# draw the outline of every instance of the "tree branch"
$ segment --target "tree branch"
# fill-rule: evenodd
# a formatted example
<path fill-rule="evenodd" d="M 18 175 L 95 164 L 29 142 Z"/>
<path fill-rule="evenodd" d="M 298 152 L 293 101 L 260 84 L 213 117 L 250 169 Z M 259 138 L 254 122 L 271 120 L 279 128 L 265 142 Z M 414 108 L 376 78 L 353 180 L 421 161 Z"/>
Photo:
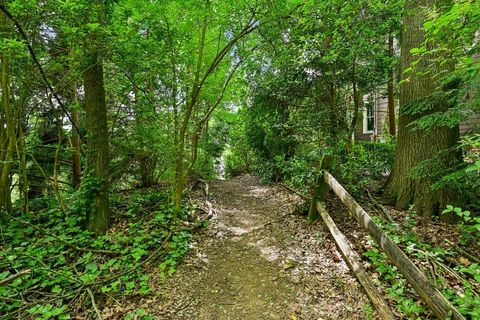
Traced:
<path fill-rule="evenodd" d="M 35 64 L 38 68 L 45 84 L 55 99 L 58 104 L 73 126 L 80 136 L 82 135 L 79 129 L 72 119 L 66 108 L 50 83 L 43 68 L 40 63 L 29 41 L 27 36 L 22 27 L 19 23 L 8 10 L 5 5 L 0 5 L 0 10 L 4 12 L 7 17 L 12 21 L 23 39 L 25 40 L 27 48 Z M 49 96 L 50 101 L 53 106 L 53 101 L 51 100 L 51 96 Z"/>
<path fill-rule="evenodd" d="M 98 308 L 95 302 L 95 299 L 93 293 L 90 288 L 86 288 L 86 292 L 87 291 L 89 295 L 91 300 L 92 306 L 97 316 L 98 320 L 103 320 L 101 313 Z"/>
<path fill-rule="evenodd" d="M 6 285 L 14 280 L 23 276 L 31 274 L 31 269 L 26 269 L 5 279 L 1 280 L 0 281 L 0 286 Z"/>

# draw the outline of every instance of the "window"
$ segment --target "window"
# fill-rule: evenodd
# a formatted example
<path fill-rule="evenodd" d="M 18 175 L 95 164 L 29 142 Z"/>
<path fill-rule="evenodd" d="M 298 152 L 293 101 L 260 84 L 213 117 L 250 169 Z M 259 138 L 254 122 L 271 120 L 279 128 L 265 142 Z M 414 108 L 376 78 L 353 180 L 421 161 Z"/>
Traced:
<path fill-rule="evenodd" d="M 369 101 L 365 105 L 364 115 L 363 126 L 363 132 L 366 133 L 373 133 L 375 129 L 375 120 L 374 103 Z"/>

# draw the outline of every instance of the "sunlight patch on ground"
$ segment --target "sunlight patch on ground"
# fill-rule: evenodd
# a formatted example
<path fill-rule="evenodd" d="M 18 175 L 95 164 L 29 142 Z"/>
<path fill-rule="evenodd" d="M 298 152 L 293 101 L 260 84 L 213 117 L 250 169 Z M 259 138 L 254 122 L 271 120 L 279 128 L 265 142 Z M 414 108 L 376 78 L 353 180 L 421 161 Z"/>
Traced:
<path fill-rule="evenodd" d="M 276 260 L 279 259 L 282 254 L 280 249 L 276 247 L 272 246 L 268 246 L 264 240 L 262 239 L 261 239 L 254 243 L 252 242 L 251 241 L 248 245 L 255 247 L 260 253 L 262 257 L 271 262 Z"/>
<path fill-rule="evenodd" d="M 236 236 L 241 236 L 250 232 L 255 228 L 249 227 L 229 226 L 223 223 L 218 223 L 218 224 L 217 228 L 220 230 L 227 231 L 231 233 Z"/>
<path fill-rule="evenodd" d="M 253 187 L 252 186 L 248 192 L 248 195 L 250 195 L 257 198 L 265 198 L 268 193 L 270 189 L 265 187 L 257 186 Z"/>

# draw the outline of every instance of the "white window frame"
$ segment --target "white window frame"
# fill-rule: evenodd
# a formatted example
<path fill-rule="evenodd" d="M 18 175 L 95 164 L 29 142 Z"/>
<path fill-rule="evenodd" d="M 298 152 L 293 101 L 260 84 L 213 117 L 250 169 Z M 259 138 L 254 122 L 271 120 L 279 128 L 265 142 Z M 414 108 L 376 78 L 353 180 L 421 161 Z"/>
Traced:
<path fill-rule="evenodd" d="M 373 128 L 372 130 L 368 130 L 368 109 L 367 104 L 369 104 L 369 103 L 368 99 L 364 99 L 364 103 L 365 107 L 363 111 L 363 133 L 366 134 L 372 134 L 375 132 L 376 124 L 375 105 L 375 101 L 371 102 L 372 104 L 372 110 L 373 124 Z"/>

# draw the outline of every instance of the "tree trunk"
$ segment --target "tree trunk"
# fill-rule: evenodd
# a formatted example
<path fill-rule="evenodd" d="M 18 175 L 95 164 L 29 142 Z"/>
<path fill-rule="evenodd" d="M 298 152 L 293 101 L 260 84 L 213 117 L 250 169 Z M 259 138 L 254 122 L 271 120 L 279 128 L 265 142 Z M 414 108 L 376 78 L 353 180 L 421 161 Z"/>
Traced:
<path fill-rule="evenodd" d="M 27 130 L 27 125 L 25 119 L 25 107 L 31 95 L 32 79 L 28 78 L 22 83 L 23 91 L 18 100 L 16 107 L 16 117 L 17 134 L 16 153 L 18 161 L 18 165 L 19 183 L 18 187 L 20 198 L 22 201 L 22 213 L 28 212 L 28 178 L 27 161 L 25 145 L 25 133 Z M 33 70 L 30 67 L 29 70 Z"/>
<path fill-rule="evenodd" d="M 423 167 L 421 177 L 412 173 L 423 161 L 435 159 L 442 168 L 450 168 L 460 161 L 458 152 L 452 150 L 457 142 L 459 134 L 458 125 L 454 128 L 438 127 L 428 130 L 412 130 L 411 123 L 430 113 L 446 111 L 449 107 L 447 99 L 434 99 L 431 94 L 438 88 L 431 73 L 427 75 L 411 74 L 403 73 L 418 57 L 409 53 L 412 48 L 421 47 L 424 41 L 423 22 L 425 17 L 422 10 L 418 9 L 419 5 L 433 5 L 435 0 L 424 0 L 420 1 L 408 0 L 405 5 L 405 14 L 402 31 L 401 44 L 401 72 L 403 79 L 410 77 L 400 88 L 400 105 L 398 138 L 394 165 L 386 189 L 386 197 L 399 209 L 405 209 L 412 203 L 417 214 L 429 217 L 433 214 L 437 214 L 440 210 L 455 199 L 454 193 L 450 190 L 445 189 L 433 190 L 431 187 L 434 182 L 433 174 L 439 168 Z M 413 114 L 407 109 L 427 103 L 431 106 L 428 110 Z M 422 61 L 415 68 L 420 71 L 426 68 L 426 62 Z"/>
<path fill-rule="evenodd" d="M 360 107 L 363 103 L 363 99 L 361 93 L 358 89 L 356 74 L 356 62 L 354 59 L 352 70 L 352 81 L 353 97 L 354 107 L 351 122 L 349 127 L 347 133 L 346 137 L 344 139 L 345 147 L 347 154 L 352 154 L 354 150 L 354 145 L 355 143 L 354 138 L 354 134 L 358 118 Z"/>
<path fill-rule="evenodd" d="M 196 105 L 200 88 L 199 87 L 199 83 L 201 68 L 203 61 L 203 57 L 205 45 L 205 39 L 207 27 L 207 19 L 205 16 L 203 22 L 198 49 L 198 58 L 190 97 L 186 104 L 183 120 L 179 129 L 177 150 L 176 155 L 176 168 L 175 201 L 174 205 L 176 216 L 179 213 L 183 196 L 183 191 L 187 176 L 184 169 L 185 143 L 186 135 L 193 109 Z"/>
<path fill-rule="evenodd" d="M 53 190 L 56 196 L 62 210 L 65 210 L 64 202 L 63 201 L 59 186 L 59 178 L 58 180 L 59 173 L 60 151 L 62 146 L 63 136 L 63 130 L 62 126 L 63 122 L 63 118 L 56 114 L 57 133 L 57 137 L 58 136 L 56 149 L 54 157 L 53 170 L 53 179 L 52 177 Z"/>
<path fill-rule="evenodd" d="M 147 152 L 142 156 L 140 158 L 140 164 L 139 162 L 140 168 L 140 185 L 146 188 L 150 187 L 156 184 L 155 170 L 157 166 L 157 159 L 155 155 Z"/>
<path fill-rule="evenodd" d="M 2 129 L 5 124 L 5 129 L 2 133 L 1 147 L 2 147 L 0 160 L 2 161 L 0 168 L 0 209 L 10 212 L 12 208 L 10 188 L 11 186 L 11 177 L 10 175 L 11 163 L 13 159 L 13 155 L 15 142 L 15 132 L 14 117 L 11 108 L 10 99 L 9 76 L 9 56 L 7 52 L 3 52 L 1 55 L 2 68 L 1 69 L 2 101 Z"/>
<path fill-rule="evenodd" d="M 388 74 L 387 92 L 388 100 L 388 105 L 389 127 L 389 132 L 391 136 L 395 136 L 396 134 L 395 108 L 394 93 L 394 67 L 390 66 Z M 388 53 L 390 58 L 393 58 L 394 54 L 394 42 L 393 44 L 394 39 L 392 35 L 389 35 L 388 44 Z"/>
<path fill-rule="evenodd" d="M 71 111 L 72 129 L 70 140 L 72 149 L 72 184 L 75 189 L 79 187 L 81 180 L 81 169 L 80 146 L 81 143 L 79 134 L 77 129 L 79 128 L 79 120 L 78 101 L 77 84 L 74 79 L 71 90 L 72 96 L 72 105 L 73 107 Z"/>
<path fill-rule="evenodd" d="M 84 85 L 87 135 L 88 135 L 86 158 L 87 162 L 87 174 L 89 178 L 94 180 L 96 187 L 92 192 L 92 204 L 87 219 L 87 229 L 98 234 L 104 234 L 108 228 L 110 222 L 109 201 L 109 149 L 107 116 L 102 59 L 99 54 L 99 43 L 95 32 L 87 40 L 87 54 L 85 58 L 86 65 L 82 74 Z M 103 10 L 102 1 L 98 0 L 96 2 L 99 14 L 98 21 L 103 25 Z"/>
<path fill-rule="evenodd" d="M 18 142 L 16 148 L 17 152 L 17 156 L 19 160 L 19 189 L 20 197 L 22 200 L 23 205 L 22 209 L 22 213 L 28 212 L 28 186 L 27 165 L 25 147 L 25 143 L 24 124 L 19 122 L 18 131 Z"/>

